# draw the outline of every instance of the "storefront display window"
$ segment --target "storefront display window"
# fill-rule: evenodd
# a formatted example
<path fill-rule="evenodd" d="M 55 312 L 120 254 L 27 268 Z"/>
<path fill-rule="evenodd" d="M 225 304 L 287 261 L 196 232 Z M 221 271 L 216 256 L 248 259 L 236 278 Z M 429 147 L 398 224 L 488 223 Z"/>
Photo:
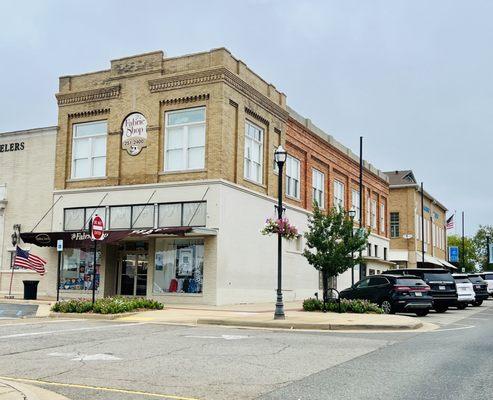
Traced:
<path fill-rule="evenodd" d="M 154 205 L 139 205 L 133 206 L 132 213 L 132 228 L 152 228 L 154 225 Z"/>
<path fill-rule="evenodd" d="M 156 245 L 153 292 L 156 294 L 165 293 L 202 293 L 203 279 L 204 247 L 204 241 L 200 239 L 191 240 L 181 239 L 174 240 L 170 239 L 156 239 Z"/>
<path fill-rule="evenodd" d="M 200 203 L 183 203 L 183 226 L 205 226 L 206 222 L 206 202 Z"/>
<path fill-rule="evenodd" d="M 109 224 L 110 229 L 130 229 L 131 213 L 131 206 L 116 206 L 114 207 L 110 207 L 110 226 Z"/>
<path fill-rule="evenodd" d="M 92 290 L 92 286 L 94 261 L 94 254 L 92 250 L 78 249 L 65 249 L 63 255 L 63 265 L 61 270 L 60 285 L 60 289 L 67 290 Z M 101 251 L 96 251 L 96 265 L 95 288 L 98 289 L 100 280 L 100 267 Z"/>

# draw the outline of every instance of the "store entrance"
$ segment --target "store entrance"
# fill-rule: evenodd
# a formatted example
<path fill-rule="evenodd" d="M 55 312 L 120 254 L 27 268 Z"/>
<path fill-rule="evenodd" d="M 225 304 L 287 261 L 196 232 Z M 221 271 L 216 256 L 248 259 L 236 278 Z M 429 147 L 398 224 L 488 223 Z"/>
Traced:
<path fill-rule="evenodd" d="M 145 248 L 133 250 L 124 250 L 120 251 L 118 266 L 119 271 L 118 278 L 118 288 L 117 293 L 126 296 L 146 296 L 147 292 L 148 251 L 147 253 L 147 245 Z"/>

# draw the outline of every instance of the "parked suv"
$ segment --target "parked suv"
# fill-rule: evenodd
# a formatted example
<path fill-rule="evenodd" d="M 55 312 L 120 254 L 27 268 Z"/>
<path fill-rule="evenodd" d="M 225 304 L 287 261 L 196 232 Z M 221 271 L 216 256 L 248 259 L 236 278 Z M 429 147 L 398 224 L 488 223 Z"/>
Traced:
<path fill-rule="evenodd" d="M 487 283 L 483 280 L 479 274 L 469 274 L 468 277 L 471 282 L 472 282 L 475 293 L 475 300 L 472 304 L 474 305 L 472 306 L 481 306 L 481 305 L 485 299 L 486 300 L 489 296 L 487 289 Z"/>
<path fill-rule="evenodd" d="M 484 272 L 479 275 L 487 282 L 487 290 L 489 294 L 489 295 L 493 297 L 493 272 Z"/>
<path fill-rule="evenodd" d="M 467 274 L 453 274 L 456 285 L 458 297 L 457 306 L 458 309 L 466 309 L 467 305 L 475 302 L 475 292 L 473 287 L 473 283 L 469 279 Z"/>
<path fill-rule="evenodd" d="M 397 276 L 389 274 L 384 274 L 380 275 L 374 275 L 361 280 L 351 287 L 340 292 L 340 297 L 347 299 L 365 299 L 377 304 L 388 314 L 392 314 L 396 312 L 410 312 L 414 313 L 418 316 L 424 316 L 428 314 L 429 310 L 432 306 L 432 298 L 429 294 L 430 288 L 424 281 L 415 276 Z"/>
<path fill-rule="evenodd" d="M 433 307 L 437 313 L 441 313 L 446 312 L 449 307 L 456 306 L 458 297 L 454 278 L 448 270 L 442 269 L 400 269 L 387 271 L 384 273 L 386 274 L 411 275 L 416 276 L 428 284 L 431 288 L 430 293 L 433 299 Z"/>

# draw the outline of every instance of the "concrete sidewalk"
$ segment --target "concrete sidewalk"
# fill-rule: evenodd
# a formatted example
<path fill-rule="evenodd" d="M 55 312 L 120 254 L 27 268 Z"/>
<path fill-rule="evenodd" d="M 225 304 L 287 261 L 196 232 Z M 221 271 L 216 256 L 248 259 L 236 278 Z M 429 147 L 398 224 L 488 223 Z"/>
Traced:
<path fill-rule="evenodd" d="M 319 330 L 412 330 L 421 328 L 423 325 L 419 319 L 405 316 L 368 314 L 364 314 L 305 312 L 301 310 L 301 303 L 287 303 L 285 308 L 286 320 L 273 320 L 274 305 L 270 304 L 268 306 L 260 304 L 254 305 L 243 305 L 219 307 L 207 306 L 196 307 L 192 306 L 174 306 L 162 310 L 141 312 L 130 316 L 124 316 L 117 319 L 118 321 L 159 323 L 168 324 L 203 325 L 216 325 L 259 328 Z"/>
<path fill-rule="evenodd" d="M 0 379 L 0 400 L 69 400 L 68 398 L 48 390 L 23 383 L 5 379 Z"/>

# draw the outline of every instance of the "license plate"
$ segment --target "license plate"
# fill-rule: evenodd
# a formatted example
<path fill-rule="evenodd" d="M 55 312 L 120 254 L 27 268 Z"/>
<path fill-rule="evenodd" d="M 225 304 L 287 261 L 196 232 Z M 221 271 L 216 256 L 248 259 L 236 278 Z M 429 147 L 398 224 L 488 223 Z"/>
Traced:
<path fill-rule="evenodd" d="M 422 292 L 415 292 L 415 296 L 420 297 L 422 297 Z"/>
<path fill-rule="evenodd" d="M 446 290 L 446 287 L 441 285 L 439 286 L 439 290 Z"/>

